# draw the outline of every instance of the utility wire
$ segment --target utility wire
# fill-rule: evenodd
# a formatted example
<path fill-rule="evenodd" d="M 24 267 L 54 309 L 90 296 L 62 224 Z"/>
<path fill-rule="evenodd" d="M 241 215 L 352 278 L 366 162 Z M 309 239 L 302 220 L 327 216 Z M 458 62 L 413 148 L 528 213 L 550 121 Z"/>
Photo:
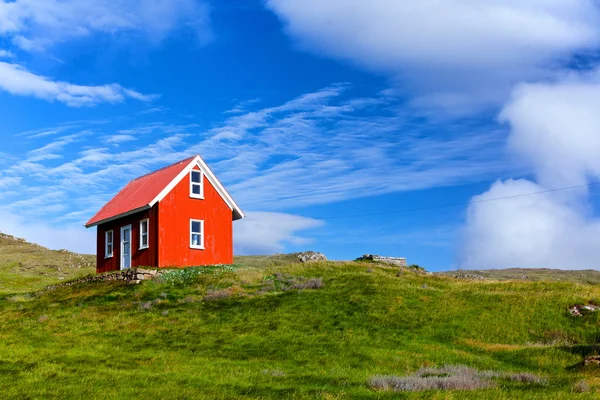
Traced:
<path fill-rule="evenodd" d="M 473 200 L 466 202 L 424 207 L 391 211 L 385 212 L 372 213 L 349 215 L 322 217 L 315 217 L 316 219 L 325 220 L 349 218 L 360 217 L 386 215 L 428 210 L 461 206 L 479 203 L 483 203 L 503 200 L 549 193 L 575 189 L 586 187 L 590 187 L 596 185 L 600 185 L 600 181 L 586 184 L 559 188 L 535 192 L 489 199 Z"/>

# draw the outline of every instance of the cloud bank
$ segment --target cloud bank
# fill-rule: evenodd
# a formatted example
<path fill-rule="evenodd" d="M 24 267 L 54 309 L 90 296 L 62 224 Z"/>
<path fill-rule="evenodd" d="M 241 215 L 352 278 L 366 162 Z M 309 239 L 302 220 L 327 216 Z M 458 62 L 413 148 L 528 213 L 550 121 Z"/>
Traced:
<path fill-rule="evenodd" d="M 471 107 L 481 103 L 502 103 L 513 83 L 547 76 L 573 54 L 597 47 L 600 43 L 600 9 L 594 0 L 488 0 L 426 0 L 415 2 L 391 0 L 338 0 L 322 1 L 268 0 L 267 5 L 283 21 L 286 31 L 302 49 L 353 63 L 363 68 L 391 76 L 403 86 L 410 88 L 420 96 L 414 103 L 425 106 L 437 106 L 446 108 Z"/>
<path fill-rule="evenodd" d="M 536 182 L 525 180 L 496 182 L 489 191 L 474 199 L 478 200 L 508 196 L 582 184 L 600 180 L 600 84 L 600 70 L 568 75 L 553 83 L 525 84 L 516 88 L 510 101 L 502 111 L 500 118 L 511 126 L 508 148 L 518 161 L 529 165 L 534 174 Z M 591 187 L 486 203 L 476 203 L 469 206 L 465 236 L 465 244 L 461 254 L 460 265 L 465 268 L 494 268 L 523 267 L 577 269 L 600 268 L 600 219 L 594 215 L 589 202 Z"/>

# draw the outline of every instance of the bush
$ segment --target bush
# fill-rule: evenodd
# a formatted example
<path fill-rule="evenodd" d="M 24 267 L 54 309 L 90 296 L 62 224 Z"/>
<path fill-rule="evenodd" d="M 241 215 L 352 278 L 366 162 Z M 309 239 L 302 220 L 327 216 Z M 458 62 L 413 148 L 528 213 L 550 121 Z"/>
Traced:
<path fill-rule="evenodd" d="M 590 388 L 588 384 L 583 380 L 575 384 L 574 388 L 575 392 L 580 393 L 586 393 L 590 391 Z"/>
<path fill-rule="evenodd" d="M 292 285 L 293 290 L 294 289 L 312 289 L 314 290 L 322 288 L 324 285 L 322 278 L 311 278 L 307 280 L 302 282 L 298 282 Z"/>
<path fill-rule="evenodd" d="M 492 379 L 497 378 L 506 378 L 513 381 L 528 383 L 545 384 L 546 380 L 536 375 L 529 373 L 506 374 L 494 371 L 481 371 L 465 366 L 460 365 L 456 366 L 445 366 L 441 368 L 422 368 L 415 373 L 406 377 L 390 376 L 374 376 L 369 381 L 369 386 L 377 390 L 387 390 L 413 392 L 432 390 L 474 390 L 490 388 L 496 385 Z"/>

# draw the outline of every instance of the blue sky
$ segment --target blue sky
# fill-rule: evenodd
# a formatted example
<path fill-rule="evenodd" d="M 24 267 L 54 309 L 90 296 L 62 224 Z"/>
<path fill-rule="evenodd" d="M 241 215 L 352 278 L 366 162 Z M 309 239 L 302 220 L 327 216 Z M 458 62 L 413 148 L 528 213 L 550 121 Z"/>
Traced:
<path fill-rule="evenodd" d="M 428 2 L 283 0 L 232 2 L 212 0 L 119 0 L 108 6 L 98 0 L 0 0 L 0 230 L 55 248 L 94 252 L 96 232 L 83 229 L 83 223 L 132 178 L 199 152 L 249 216 L 235 224 L 235 248 L 240 255 L 317 249 L 333 259 L 353 259 L 365 253 L 402 256 L 429 269 L 528 267 L 595 268 L 600 252 L 599 189 L 595 186 L 489 202 L 483 201 L 600 181 L 600 64 L 600 6 L 592 0 L 459 1 L 451 0 Z M 425 209 L 449 203 L 456 206 Z"/>

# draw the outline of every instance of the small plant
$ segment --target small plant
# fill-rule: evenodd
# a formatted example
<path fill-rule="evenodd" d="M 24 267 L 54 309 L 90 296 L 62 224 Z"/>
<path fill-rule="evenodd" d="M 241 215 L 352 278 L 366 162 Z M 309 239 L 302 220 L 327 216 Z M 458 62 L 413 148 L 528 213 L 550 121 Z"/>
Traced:
<path fill-rule="evenodd" d="M 232 296 L 233 292 L 229 289 L 224 289 L 222 290 L 214 290 L 208 291 L 206 295 L 203 297 L 203 301 L 212 301 L 224 299 Z"/>
<path fill-rule="evenodd" d="M 194 282 L 199 276 L 206 275 L 220 275 L 229 272 L 235 272 L 239 267 L 235 265 L 217 265 L 215 266 L 210 266 L 186 268 L 170 270 L 162 274 L 155 282 L 164 284 L 179 285 L 188 285 Z"/>
<path fill-rule="evenodd" d="M 302 282 L 298 282 L 292 285 L 293 290 L 294 289 L 312 289 L 314 290 L 322 288 L 324 285 L 322 278 L 311 278 L 307 280 Z"/>
<path fill-rule="evenodd" d="M 526 383 L 542 384 L 543 385 L 547 383 L 548 382 L 544 379 L 536 375 L 531 373 L 524 372 L 522 373 L 511 374 L 506 377 L 512 381 Z"/>
<path fill-rule="evenodd" d="M 574 385 L 574 388 L 575 392 L 580 393 L 586 393 L 590 391 L 590 387 L 589 386 L 585 380 L 581 380 Z"/>
<path fill-rule="evenodd" d="M 422 368 L 415 373 L 406 377 L 390 376 L 374 376 L 369 381 L 369 386 L 377 390 L 387 390 L 413 392 L 432 390 L 474 390 L 490 388 L 496 386 L 493 378 L 506 378 L 510 380 L 525 383 L 545 384 L 546 380 L 536 375 L 529 373 L 505 374 L 494 371 L 481 371 L 465 366 L 459 365 L 457 366 L 445 366 L 441 368 Z"/>
<path fill-rule="evenodd" d="M 284 372 L 280 370 L 272 370 L 266 369 L 262 371 L 262 374 L 271 376 L 276 377 L 284 377 L 286 376 L 285 372 Z"/>

